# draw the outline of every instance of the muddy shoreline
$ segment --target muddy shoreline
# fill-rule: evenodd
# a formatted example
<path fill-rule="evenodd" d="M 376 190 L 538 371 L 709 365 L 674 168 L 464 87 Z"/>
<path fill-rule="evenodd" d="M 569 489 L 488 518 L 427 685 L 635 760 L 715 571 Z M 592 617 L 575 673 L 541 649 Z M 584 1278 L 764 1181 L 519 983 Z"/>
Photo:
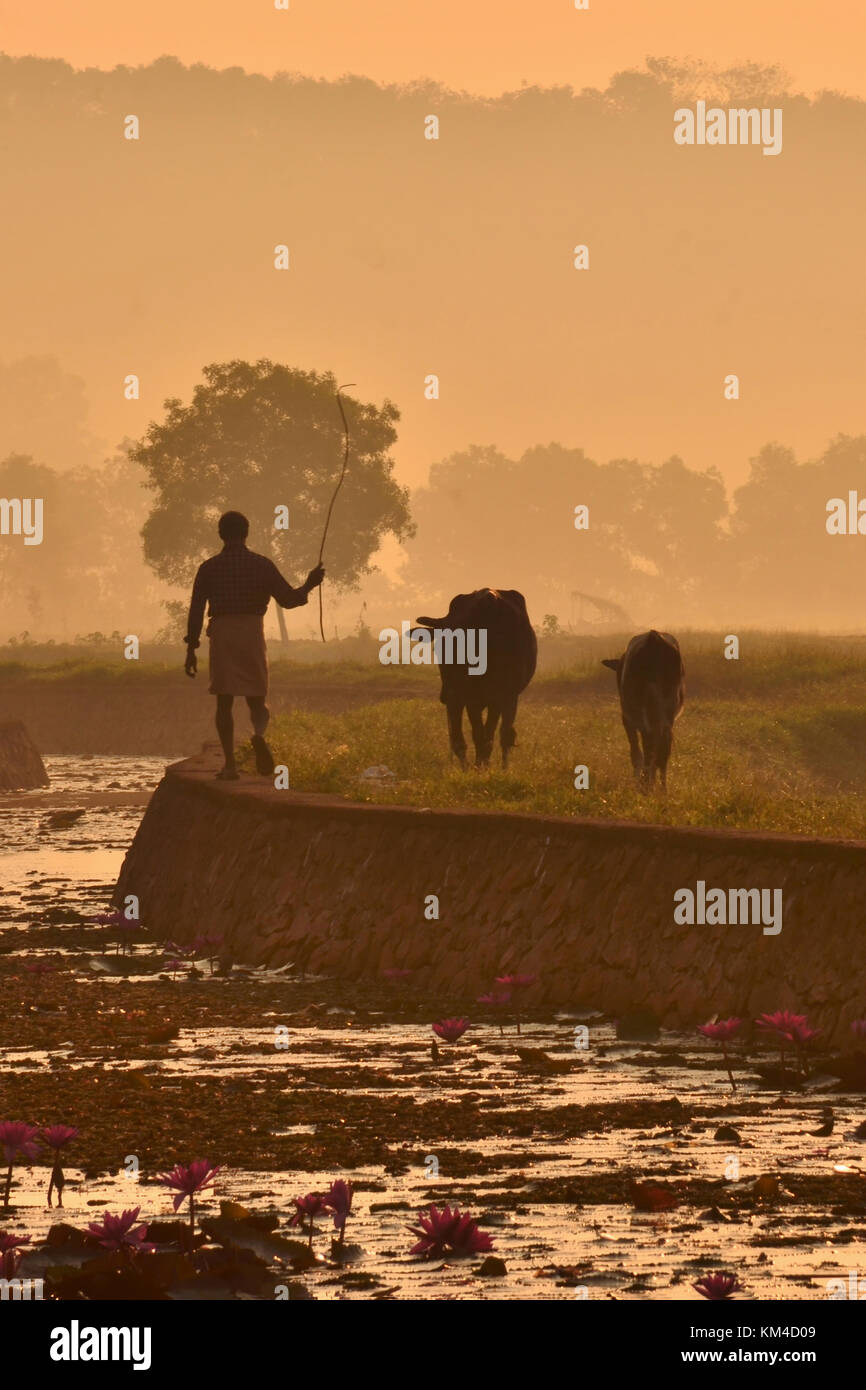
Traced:
<path fill-rule="evenodd" d="M 733 1048 L 734 1093 L 717 1049 L 691 1029 L 627 1037 L 609 1015 L 539 1003 L 527 986 L 520 1008 L 483 1005 L 457 972 L 445 988 L 415 976 L 355 980 L 305 976 L 289 962 L 281 969 L 249 968 L 172 947 L 143 924 L 129 931 L 87 923 L 107 907 L 117 872 L 162 765 L 158 759 L 48 762 L 54 790 L 0 799 L 0 978 L 9 1006 L 0 1016 L 0 1118 L 73 1125 L 80 1131 L 66 1158 L 63 1211 L 46 1206 L 50 1166 L 44 1154 L 16 1164 L 3 1230 L 30 1239 L 19 1273 L 58 1281 L 64 1298 L 103 1288 L 80 1232 L 104 1213 L 137 1207 L 160 1251 L 154 1262 L 180 1281 L 139 1297 L 272 1300 L 290 1285 L 290 1298 L 400 1300 L 700 1300 L 692 1285 L 709 1272 L 736 1271 L 746 1298 L 811 1300 L 829 1297 L 830 1282 L 862 1267 L 866 1249 L 866 1091 L 840 1079 L 834 1056 L 816 1047 L 806 1076 L 778 1075 L 774 1051 L 754 1035 Z M 419 1211 L 449 1202 L 472 1214 L 493 1242 L 493 1274 L 476 1258 L 421 1259 L 410 1254 Z M 184 1233 L 158 1174 L 196 1157 L 221 1165 L 213 1188 L 199 1201 L 198 1274 L 177 1250 Z M 345 1252 L 334 1254 L 326 1221 L 309 1246 L 290 1223 L 296 1196 L 326 1189 L 337 1178 L 355 1184 Z M 462 1014 L 472 1022 L 461 1041 L 433 1049 L 432 1021 Z M 660 1184 L 669 1210 L 639 1210 L 632 1184 Z M 71 802 L 83 813 L 69 824 L 49 814 Z"/>
<path fill-rule="evenodd" d="M 364 990 L 325 980 L 212 975 L 204 962 L 171 980 L 159 955 L 143 942 L 119 957 L 91 946 L 100 929 L 52 926 L 30 930 L 59 971 L 25 985 L 3 1080 L 4 1109 L 36 1121 L 73 1120 L 82 1133 L 70 1166 L 63 1219 L 74 1222 L 135 1201 L 151 1221 L 171 1215 L 155 1175 L 196 1154 L 221 1163 L 223 1175 L 204 1213 L 226 1199 L 275 1219 L 275 1230 L 290 1238 L 291 1198 L 345 1176 L 356 1185 L 352 1270 L 364 1280 L 333 1284 L 334 1270 L 325 1260 L 303 1271 L 304 1288 L 315 1297 L 415 1296 L 424 1285 L 436 1297 L 571 1298 L 578 1284 L 593 1297 L 693 1297 L 689 1280 L 712 1269 L 736 1267 L 752 1297 L 813 1298 L 860 1259 L 866 1244 L 865 1144 L 852 1136 L 865 1108 L 863 1095 L 841 1093 L 819 1064 L 808 1084 L 780 1096 L 746 1060 L 736 1063 L 739 1092 L 732 1095 L 715 1053 L 692 1035 L 663 1035 L 655 1044 L 618 1041 L 611 1020 L 591 1019 L 589 1052 L 574 1053 L 572 1018 L 527 1010 L 518 1036 L 512 1019 L 497 1021 L 476 1005 L 473 1033 L 432 1060 L 430 1022 L 439 1001 L 385 983 Z M 494 1286 L 456 1260 L 432 1275 L 424 1263 L 408 1260 L 406 1227 L 429 1202 L 457 1203 L 481 1219 L 506 1267 Z M 61 1214 L 44 1209 L 48 1168 L 17 1169 L 11 1225 L 44 1235 Z M 657 1181 L 673 1198 L 675 1210 L 648 1214 L 633 1209 L 633 1182 Z M 7 989 L 21 987 L 19 959 L 7 953 L 0 966 Z M 816 1139 L 831 1104 L 834 1133 Z M 131 1154 L 140 1168 L 134 1183 L 123 1176 Z M 286 1030 L 284 1051 L 274 1045 L 277 1025 Z M 549 1075 L 538 1054 L 563 1068 Z M 93 970 L 97 960 L 117 973 Z M 47 941 L 63 940 L 61 955 Z"/>

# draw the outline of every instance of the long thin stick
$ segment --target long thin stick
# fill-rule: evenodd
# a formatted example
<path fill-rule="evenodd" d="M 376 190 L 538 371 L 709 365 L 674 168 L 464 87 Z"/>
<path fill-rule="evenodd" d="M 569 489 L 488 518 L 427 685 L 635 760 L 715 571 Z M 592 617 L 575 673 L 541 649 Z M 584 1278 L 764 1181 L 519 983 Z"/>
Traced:
<path fill-rule="evenodd" d="M 341 473 L 329 505 L 322 537 L 317 564 L 321 565 L 332 512 L 338 494 L 343 484 L 347 467 L 349 451 L 349 429 L 340 394 L 342 390 L 355 385 L 355 383 L 345 383 L 337 388 L 336 398 L 342 419 L 344 432 L 344 455 Z M 324 632 L 323 619 L 323 602 L 322 585 L 320 583 L 318 591 L 320 630 L 322 641 L 326 641 Z"/>

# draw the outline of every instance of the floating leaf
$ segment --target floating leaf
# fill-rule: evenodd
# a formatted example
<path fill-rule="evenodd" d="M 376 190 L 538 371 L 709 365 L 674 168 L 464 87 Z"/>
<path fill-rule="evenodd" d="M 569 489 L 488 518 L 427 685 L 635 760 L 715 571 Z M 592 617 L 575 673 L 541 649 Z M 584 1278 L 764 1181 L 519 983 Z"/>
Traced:
<path fill-rule="evenodd" d="M 306 1243 L 294 1240 L 263 1230 L 251 1220 L 232 1220 L 221 1216 L 217 1218 L 201 1219 L 200 1226 L 205 1235 L 221 1245 L 251 1251 L 264 1260 L 271 1261 L 277 1256 L 297 1270 L 304 1269 L 315 1263 L 315 1257 Z"/>
<path fill-rule="evenodd" d="M 765 1174 L 757 1178 L 752 1186 L 751 1190 L 754 1195 L 765 1198 L 774 1198 L 780 1196 L 780 1184 L 778 1175 L 774 1174 Z"/>
<path fill-rule="evenodd" d="M 240 1204 L 230 1200 L 220 1200 L 220 1214 L 222 1218 L 234 1221 L 244 1221 L 249 1219 L 251 1214 L 249 1210 Z"/>
<path fill-rule="evenodd" d="M 640 1211 L 658 1212 L 675 1208 L 680 1205 L 679 1200 L 672 1189 L 661 1184 L 650 1181 L 641 1182 L 633 1181 L 629 1188 L 629 1195 L 635 1208 Z"/>

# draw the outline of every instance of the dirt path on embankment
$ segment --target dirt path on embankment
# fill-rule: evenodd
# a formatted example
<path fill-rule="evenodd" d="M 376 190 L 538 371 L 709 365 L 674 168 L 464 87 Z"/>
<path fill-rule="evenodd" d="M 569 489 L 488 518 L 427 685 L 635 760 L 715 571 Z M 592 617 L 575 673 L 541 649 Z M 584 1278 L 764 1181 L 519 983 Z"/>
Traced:
<path fill-rule="evenodd" d="M 18 679 L 0 684 L 0 720 L 23 719 L 34 742 L 42 754 L 110 754 L 188 756 L 213 737 L 213 700 L 207 693 L 206 671 L 193 684 L 179 671 L 177 677 L 132 679 L 115 678 L 107 681 Z M 399 672 L 384 672 L 367 679 L 348 681 L 335 672 L 334 679 L 309 681 L 300 671 L 296 679 L 272 679 L 269 701 L 273 715 L 294 709 L 336 714 L 393 699 L 423 699 L 438 702 L 439 682 L 434 672 L 427 681 L 401 679 Z M 528 702 L 576 703 L 601 696 L 571 680 L 551 679 L 533 684 L 523 698 Z M 239 701 L 239 729 L 246 730 L 246 714 L 243 701 Z"/>

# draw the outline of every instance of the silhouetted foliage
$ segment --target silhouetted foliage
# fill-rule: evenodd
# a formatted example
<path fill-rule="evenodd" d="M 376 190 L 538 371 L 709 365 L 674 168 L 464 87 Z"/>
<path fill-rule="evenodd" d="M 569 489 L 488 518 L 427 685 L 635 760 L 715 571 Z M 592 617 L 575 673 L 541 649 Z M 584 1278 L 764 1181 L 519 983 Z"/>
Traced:
<path fill-rule="evenodd" d="M 203 557 L 219 549 L 215 525 L 222 511 L 241 510 L 251 522 L 249 544 L 297 573 L 315 564 L 328 506 L 342 467 L 344 438 L 333 375 L 295 370 L 263 359 L 254 364 L 237 361 L 204 367 L 205 384 L 195 388 L 191 405 L 168 399 L 164 424 L 154 423 L 129 456 L 142 467 L 157 498 L 142 531 L 146 558 L 160 577 L 174 584 L 190 580 Z M 326 562 L 329 578 L 341 586 L 355 586 L 387 533 L 401 539 L 412 534 L 407 491 L 394 483 L 389 449 L 395 441 L 398 410 L 388 401 L 380 408 L 348 398 L 344 402 L 350 430 L 350 463 L 330 524 Z M 275 508 L 289 507 L 289 531 L 275 529 Z"/>

